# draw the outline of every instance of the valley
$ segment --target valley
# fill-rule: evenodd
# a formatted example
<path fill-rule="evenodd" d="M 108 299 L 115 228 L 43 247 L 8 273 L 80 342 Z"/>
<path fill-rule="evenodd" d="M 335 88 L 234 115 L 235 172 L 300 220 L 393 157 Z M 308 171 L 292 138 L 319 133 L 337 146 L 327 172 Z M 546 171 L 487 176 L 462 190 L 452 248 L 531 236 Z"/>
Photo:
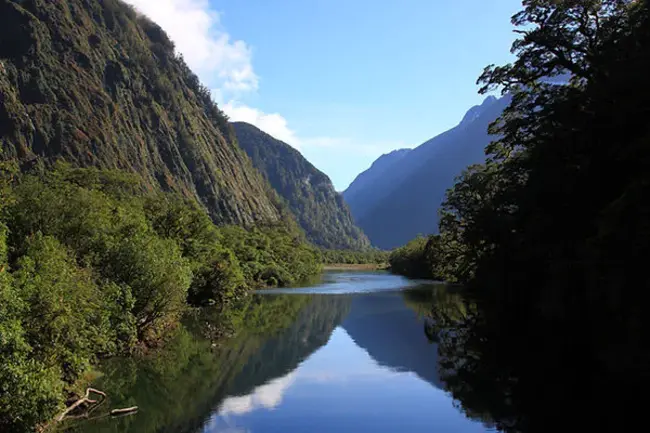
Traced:
<path fill-rule="evenodd" d="M 475 45 L 499 39 L 474 27 L 497 20 L 476 1 L 466 12 L 476 25 L 454 25 L 452 30 L 471 36 L 440 42 L 411 36 L 417 55 L 403 42 L 367 43 L 369 34 L 385 38 L 384 20 L 400 22 L 403 35 L 431 27 L 408 25 L 428 14 L 393 5 L 319 4 L 317 14 L 298 4 L 218 5 L 230 11 L 234 28 L 259 42 L 255 48 L 225 31 L 226 14 L 211 0 L 189 0 L 152 3 L 147 0 L 0 0 L 0 432 L 161 432 L 440 431 L 455 432 L 620 431 L 644 422 L 641 395 L 648 382 L 648 278 L 643 267 L 650 243 L 650 133 L 648 127 L 650 91 L 645 75 L 650 43 L 650 4 L 646 1 L 523 1 L 511 19 L 510 56 L 499 65 L 486 63 Z M 454 101 L 442 99 L 467 68 L 477 69 L 480 103 L 454 88 Z M 252 68 L 252 54 L 282 40 L 282 51 L 259 55 L 266 77 L 286 87 L 261 90 L 262 80 Z M 423 54 L 428 45 L 458 50 L 442 61 Z M 361 160 L 371 162 L 343 191 L 336 190 Z M 304 71 L 326 63 L 321 73 L 310 82 L 293 62 L 304 59 Z M 418 117 L 404 96 L 434 108 Z M 457 6 L 422 3 L 418 6 L 456 14 Z M 274 107 L 293 113 L 294 128 Z M 294 13 L 303 15 L 288 26 L 278 24 Z M 438 26 L 449 25 L 443 17 L 429 13 Z M 427 88 L 436 88 L 441 100 L 432 101 Z M 386 81 L 385 70 L 402 77 Z"/>

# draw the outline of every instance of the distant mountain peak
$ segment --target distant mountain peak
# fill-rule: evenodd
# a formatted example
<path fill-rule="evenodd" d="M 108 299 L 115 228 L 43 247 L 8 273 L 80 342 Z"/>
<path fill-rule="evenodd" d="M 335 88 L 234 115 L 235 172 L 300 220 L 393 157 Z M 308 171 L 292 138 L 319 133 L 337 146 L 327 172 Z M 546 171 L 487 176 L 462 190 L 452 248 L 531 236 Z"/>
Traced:
<path fill-rule="evenodd" d="M 395 160 L 399 159 L 405 155 L 413 149 L 404 148 L 402 149 L 398 149 L 382 155 L 376 160 L 372 164 L 370 168 L 375 168 L 379 165 L 381 165 L 385 162 L 390 159 L 391 163 Z"/>
<path fill-rule="evenodd" d="M 479 118 L 488 108 L 498 101 L 497 97 L 491 95 L 486 97 L 482 103 L 471 108 L 467 112 L 459 125 L 464 125 L 472 122 Z"/>
<path fill-rule="evenodd" d="M 408 148 L 401 148 L 382 155 L 378 159 L 374 161 L 370 167 L 363 172 L 359 174 L 343 193 L 343 197 L 350 203 L 350 198 L 355 196 L 360 191 L 372 186 L 387 170 L 406 157 L 413 150 Z M 354 215 L 355 209 L 351 209 Z"/>
<path fill-rule="evenodd" d="M 442 133 L 411 150 L 388 154 L 381 157 L 349 186 L 344 195 L 357 223 L 370 239 L 374 246 L 385 249 L 389 249 L 402 245 L 419 234 L 435 233 L 437 229 L 439 208 L 445 197 L 446 190 L 454 185 L 454 180 L 468 165 L 485 162 L 485 148 L 493 139 L 488 132 L 488 125 L 497 119 L 512 98 L 507 95 L 498 99 L 493 96 L 486 97 L 480 105 L 471 108 L 458 126 Z"/>

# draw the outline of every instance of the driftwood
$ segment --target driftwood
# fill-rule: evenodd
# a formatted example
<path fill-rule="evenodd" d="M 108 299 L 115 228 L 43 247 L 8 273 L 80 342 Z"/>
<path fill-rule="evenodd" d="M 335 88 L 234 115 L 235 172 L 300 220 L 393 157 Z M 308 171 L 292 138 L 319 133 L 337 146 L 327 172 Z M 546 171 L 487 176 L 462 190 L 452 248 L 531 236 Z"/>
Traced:
<path fill-rule="evenodd" d="M 56 420 L 59 422 L 64 420 L 68 414 L 84 403 L 97 404 L 99 400 L 90 399 L 91 392 L 92 393 L 102 396 L 102 400 L 99 403 L 103 402 L 107 397 L 105 393 L 101 391 L 97 390 L 93 388 L 88 388 L 86 391 L 85 396 L 77 401 L 66 409 Z"/>
<path fill-rule="evenodd" d="M 138 406 L 136 406 L 112 410 L 110 413 L 102 416 L 90 418 L 90 414 L 107 400 L 107 395 L 103 392 L 90 387 L 86 391 L 85 395 L 70 406 L 56 418 L 57 423 L 67 419 L 80 419 L 78 418 L 95 419 L 111 416 L 123 416 L 132 414 L 138 411 Z M 80 415 L 68 415 L 83 404 L 89 404 L 91 405 L 86 412 Z M 102 397 L 100 400 L 92 399 L 90 398 L 91 394 L 96 394 Z"/>
<path fill-rule="evenodd" d="M 138 410 L 138 406 L 134 406 L 132 407 L 125 408 L 119 409 L 115 409 L 110 412 L 111 417 L 112 416 L 116 416 L 129 414 L 137 411 Z"/>

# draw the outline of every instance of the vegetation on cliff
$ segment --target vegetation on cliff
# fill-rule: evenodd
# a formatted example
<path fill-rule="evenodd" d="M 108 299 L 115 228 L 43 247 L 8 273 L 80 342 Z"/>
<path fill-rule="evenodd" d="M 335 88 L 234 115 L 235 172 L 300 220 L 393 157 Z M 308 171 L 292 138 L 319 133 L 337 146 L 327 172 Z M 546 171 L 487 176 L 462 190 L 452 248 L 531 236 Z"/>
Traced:
<path fill-rule="evenodd" d="M 370 248 L 370 243 L 361 230 L 355 224 L 349 209 L 342 196 L 334 188 L 329 178 L 310 163 L 297 150 L 265 133 L 254 126 L 243 122 L 234 122 L 233 126 L 239 144 L 251 159 L 254 166 L 259 169 L 275 190 L 284 200 L 311 242 L 323 248 L 347 250 L 363 250 Z"/>
<path fill-rule="evenodd" d="M 174 50 L 174 45 L 158 26 L 119 0 L 87 1 L 8 0 L 0 2 L 0 140 L 2 158 L 19 160 L 23 163 L 37 159 L 50 163 L 59 157 L 78 167 L 92 166 L 137 172 L 148 188 L 172 191 L 197 200 L 218 224 L 249 224 L 276 222 L 281 218 L 281 206 L 277 197 L 237 145 L 226 117 L 212 101 L 209 91 Z"/>

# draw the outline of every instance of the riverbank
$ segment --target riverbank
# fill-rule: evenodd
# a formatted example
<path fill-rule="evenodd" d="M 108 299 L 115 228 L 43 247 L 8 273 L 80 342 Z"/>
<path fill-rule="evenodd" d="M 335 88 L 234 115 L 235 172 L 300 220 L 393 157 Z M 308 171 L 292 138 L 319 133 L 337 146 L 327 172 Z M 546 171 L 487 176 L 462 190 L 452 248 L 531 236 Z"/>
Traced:
<path fill-rule="evenodd" d="M 342 271 L 347 270 L 388 270 L 390 266 L 386 263 L 378 264 L 346 264 L 327 264 L 323 266 L 323 270 L 326 271 L 338 270 Z"/>

